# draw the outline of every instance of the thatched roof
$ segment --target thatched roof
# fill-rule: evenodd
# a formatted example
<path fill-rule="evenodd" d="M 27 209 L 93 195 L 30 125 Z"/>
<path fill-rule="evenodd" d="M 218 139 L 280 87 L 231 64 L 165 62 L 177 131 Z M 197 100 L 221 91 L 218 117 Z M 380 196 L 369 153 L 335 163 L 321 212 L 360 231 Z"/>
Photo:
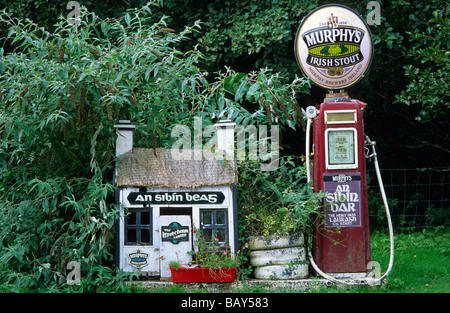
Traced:
<path fill-rule="evenodd" d="M 192 188 L 206 186 L 213 186 L 230 185 L 234 183 L 236 179 L 235 170 L 235 163 L 230 161 L 209 160 L 194 158 L 195 154 L 198 150 L 188 150 L 191 156 L 189 160 L 177 160 L 172 157 L 171 149 L 163 149 L 133 148 L 133 150 L 119 157 L 117 164 L 117 168 L 116 183 L 117 187 L 158 187 L 181 188 Z"/>

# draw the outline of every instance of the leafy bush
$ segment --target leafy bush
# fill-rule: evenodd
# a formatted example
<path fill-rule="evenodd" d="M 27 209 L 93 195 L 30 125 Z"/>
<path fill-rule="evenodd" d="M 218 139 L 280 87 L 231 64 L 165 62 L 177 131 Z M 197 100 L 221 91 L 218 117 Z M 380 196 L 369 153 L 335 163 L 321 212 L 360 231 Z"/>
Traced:
<path fill-rule="evenodd" d="M 238 204 L 240 212 L 240 222 L 246 236 L 256 235 L 283 234 L 299 231 L 310 226 L 313 217 L 320 212 L 323 193 L 314 193 L 310 185 L 305 182 L 306 172 L 305 166 L 296 164 L 292 155 L 280 159 L 280 165 L 276 171 L 264 172 L 259 170 L 260 163 L 256 161 L 252 162 L 246 161 L 238 164 L 239 182 Z"/>
<path fill-rule="evenodd" d="M 408 105 L 417 104 L 420 108 L 419 116 L 416 116 L 416 120 L 423 123 L 441 119 L 446 120 L 446 114 L 450 107 L 449 95 L 450 57 L 450 28 L 449 7 L 445 9 L 440 9 L 433 12 L 433 18 L 429 20 L 429 24 L 425 31 L 416 30 L 408 32 L 410 40 L 413 44 L 413 48 L 407 53 L 407 57 L 420 61 L 404 66 L 406 76 L 411 80 L 406 89 L 397 96 L 397 102 L 402 102 Z"/>
<path fill-rule="evenodd" d="M 119 118 L 137 118 L 141 124 L 141 133 L 153 135 L 161 129 L 159 125 L 176 121 L 173 107 L 166 105 L 171 100 L 177 79 L 183 79 L 196 70 L 193 64 L 195 56 L 180 55 L 171 45 L 183 39 L 192 29 L 176 34 L 165 28 L 164 19 L 150 24 L 151 4 L 142 9 L 130 12 L 120 19 L 99 20 L 95 14 L 82 10 L 81 25 L 69 25 L 62 19 L 52 34 L 32 22 L 13 19 L 6 11 L 0 12 L 0 21 L 9 27 L 7 39 L 17 47 L 13 53 L 5 54 L 0 48 L 0 108 L 0 136 L 2 140 L 0 148 L 0 283 L 14 291 L 71 288 L 66 283 L 68 261 L 77 261 L 80 265 L 81 286 L 73 286 L 74 290 L 93 291 L 103 288 L 116 290 L 123 287 L 122 280 L 128 276 L 113 271 L 114 224 L 118 217 L 119 207 L 114 202 L 114 187 L 112 183 L 115 138 L 113 126 Z M 155 112 L 171 118 L 158 119 Z"/>

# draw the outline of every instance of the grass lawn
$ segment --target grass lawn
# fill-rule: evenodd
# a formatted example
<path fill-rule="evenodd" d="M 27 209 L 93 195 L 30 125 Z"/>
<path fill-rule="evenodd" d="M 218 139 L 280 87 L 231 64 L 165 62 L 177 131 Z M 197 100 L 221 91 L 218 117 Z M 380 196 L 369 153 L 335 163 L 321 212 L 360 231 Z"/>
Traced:
<path fill-rule="evenodd" d="M 450 243 L 450 233 L 434 232 L 429 231 L 427 232 L 404 234 L 396 234 L 394 239 L 395 247 L 394 265 L 391 273 L 388 277 L 388 286 L 383 288 L 377 288 L 371 292 L 391 292 L 414 293 L 450 293 L 450 277 L 449 273 L 450 261 L 449 251 Z M 372 246 L 372 259 L 379 262 L 382 268 L 381 273 L 384 273 L 389 263 L 389 236 L 384 234 L 372 234 L 371 240 Z"/>

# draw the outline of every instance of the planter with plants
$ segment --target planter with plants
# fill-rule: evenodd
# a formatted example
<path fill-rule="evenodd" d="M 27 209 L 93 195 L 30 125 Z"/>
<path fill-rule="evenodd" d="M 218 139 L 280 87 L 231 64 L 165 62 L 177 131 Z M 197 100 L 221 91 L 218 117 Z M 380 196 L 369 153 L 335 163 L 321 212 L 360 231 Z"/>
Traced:
<path fill-rule="evenodd" d="M 240 262 L 238 257 L 229 251 L 227 247 L 218 245 L 219 239 L 213 236 L 212 235 L 211 242 L 207 242 L 200 230 L 197 229 L 193 231 L 195 239 L 194 244 L 195 250 L 190 252 L 194 260 L 189 264 L 180 264 L 175 261 L 170 262 L 169 266 L 171 271 L 172 281 L 177 283 L 200 282 L 217 282 L 221 283 L 226 282 L 233 282 L 235 279 L 236 270 Z"/>
<path fill-rule="evenodd" d="M 313 217 L 320 212 L 320 205 L 323 194 L 315 194 L 305 180 L 305 167 L 295 163 L 293 157 L 285 157 L 280 159 L 279 167 L 274 171 L 261 171 L 258 162 L 247 162 L 239 164 L 239 188 L 238 192 L 239 200 L 241 234 L 248 242 L 249 254 L 249 265 L 253 268 L 254 278 L 265 279 L 302 279 L 308 276 L 308 266 L 306 258 L 305 241 L 305 232 L 310 226 Z"/>

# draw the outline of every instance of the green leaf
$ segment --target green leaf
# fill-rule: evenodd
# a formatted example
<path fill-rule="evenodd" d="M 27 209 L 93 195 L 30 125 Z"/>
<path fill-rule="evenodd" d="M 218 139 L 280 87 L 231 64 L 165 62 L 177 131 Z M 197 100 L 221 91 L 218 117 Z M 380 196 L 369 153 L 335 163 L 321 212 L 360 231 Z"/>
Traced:
<path fill-rule="evenodd" d="M 217 100 L 218 106 L 219 111 L 223 111 L 225 104 L 225 100 L 223 96 L 222 96 Z"/>
<path fill-rule="evenodd" d="M 246 80 L 242 80 L 236 92 L 235 97 L 235 101 L 238 102 L 241 100 L 244 95 L 248 90 L 248 82 Z"/>
<path fill-rule="evenodd" d="M 233 80 L 232 84 L 235 85 L 241 81 L 243 79 L 247 77 L 247 74 L 245 73 L 240 73 L 236 75 Z"/>
<path fill-rule="evenodd" d="M 151 73 L 153 69 L 148 69 L 145 73 L 144 75 L 145 81 L 149 81 L 149 78 Z"/>
<path fill-rule="evenodd" d="M 107 36 L 109 30 L 109 26 L 104 22 L 102 22 L 101 25 L 101 29 L 104 35 Z"/>
<path fill-rule="evenodd" d="M 261 85 L 259 82 L 254 83 L 248 90 L 247 93 L 247 99 L 248 99 L 252 96 L 260 89 Z"/>
<path fill-rule="evenodd" d="M 224 82 L 224 86 L 225 90 L 230 91 L 234 90 L 233 89 L 233 81 L 234 81 L 232 76 L 229 76 L 225 78 Z"/>
<path fill-rule="evenodd" d="M 126 25 L 130 25 L 130 15 L 128 13 L 124 16 L 125 22 L 128 24 Z"/>

